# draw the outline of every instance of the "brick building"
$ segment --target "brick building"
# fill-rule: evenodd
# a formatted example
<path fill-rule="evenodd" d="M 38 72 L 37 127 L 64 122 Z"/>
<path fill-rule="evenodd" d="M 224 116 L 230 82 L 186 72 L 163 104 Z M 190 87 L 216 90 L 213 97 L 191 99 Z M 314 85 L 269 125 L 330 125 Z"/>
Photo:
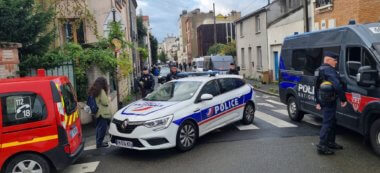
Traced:
<path fill-rule="evenodd" d="M 315 2 L 315 7 L 314 11 L 315 13 L 314 26 L 314 30 L 318 30 L 336 27 L 346 25 L 348 24 L 349 20 L 354 19 L 356 22 L 361 24 L 365 23 L 380 22 L 380 0 L 311 0 Z"/>
<path fill-rule="evenodd" d="M 19 64 L 19 60 L 18 49 L 21 48 L 22 45 L 20 43 L 0 42 L 0 79 L 7 78 L 17 77 L 18 75 L 17 73 L 19 69 L 18 64 Z"/>

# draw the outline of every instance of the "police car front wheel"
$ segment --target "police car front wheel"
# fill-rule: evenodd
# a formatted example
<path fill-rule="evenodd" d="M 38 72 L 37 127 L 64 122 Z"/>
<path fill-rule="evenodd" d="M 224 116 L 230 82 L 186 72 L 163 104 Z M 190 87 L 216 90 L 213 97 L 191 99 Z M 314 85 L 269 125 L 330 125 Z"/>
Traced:
<path fill-rule="evenodd" d="M 255 109 L 252 103 L 247 103 L 244 110 L 243 116 L 242 123 L 246 125 L 251 124 L 253 123 L 254 117 Z"/>
<path fill-rule="evenodd" d="M 380 155 L 380 119 L 378 119 L 371 125 L 370 134 L 370 140 L 372 147 L 376 154 Z"/>
<path fill-rule="evenodd" d="M 181 151 L 186 151 L 191 150 L 194 146 L 197 140 L 198 136 L 198 131 L 196 125 L 191 121 L 187 121 L 183 123 L 182 123 L 178 130 L 176 140 L 176 148 Z"/>
<path fill-rule="evenodd" d="M 300 111 L 296 102 L 296 99 L 294 97 L 290 97 L 287 102 L 287 108 L 290 119 L 294 121 L 298 121 L 298 122 L 302 120 L 304 116 L 304 113 L 301 111 Z"/>

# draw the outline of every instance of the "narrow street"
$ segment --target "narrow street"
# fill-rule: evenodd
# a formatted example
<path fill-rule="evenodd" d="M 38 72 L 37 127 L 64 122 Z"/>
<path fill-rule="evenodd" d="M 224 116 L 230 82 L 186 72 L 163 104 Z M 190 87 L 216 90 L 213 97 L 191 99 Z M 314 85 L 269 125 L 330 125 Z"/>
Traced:
<path fill-rule="evenodd" d="M 154 151 L 136 151 L 113 147 L 96 150 L 94 146 L 95 136 L 88 137 L 85 151 L 80 159 L 72 166 L 63 171 L 65 173 L 78 172 L 78 170 L 92 170 L 96 172 L 127 172 L 131 170 L 135 172 L 290 172 L 367 172 L 372 173 L 378 171 L 380 158 L 374 155 L 369 146 L 363 144 L 363 138 L 359 135 L 342 127 L 338 129 L 337 141 L 345 147 L 343 151 L 339 151 L 333 156 L 322 156 L 317 154 L 315 144 L 319 141 L 318 136 L 321 122 L 320 118 L 314 118 L 308 115 L 299 123 L 290 121 L 287 115 L 286 106 L 281 103 L 277 97 L 264 94 L 257 92 L 256 98 L 258 109 L 255 114 L 254 124 L 243 126 L 239 122 L 217 130 L 200 138 L 196 147 L 189 152 L 181 153 L 174 149 Z"/>

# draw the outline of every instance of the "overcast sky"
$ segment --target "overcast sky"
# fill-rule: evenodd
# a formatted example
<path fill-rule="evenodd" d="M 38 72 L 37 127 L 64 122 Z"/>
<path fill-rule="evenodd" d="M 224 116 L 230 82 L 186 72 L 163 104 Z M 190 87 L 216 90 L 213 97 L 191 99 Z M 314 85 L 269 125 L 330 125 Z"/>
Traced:
<path fill-rule="evenodd" d="M 190 11 L 196 8 L 200 8 L 202 12 L 209 12 L 213 7 L 212 5 L 215 1 L 216 7 L 216 12 L 226 15 L 233 10 L 240 11 L 244 15 L 257 9 L 262 7 L 267 4 L 268 0 L 137 0 L 138 6 L 137 12 L 139 15 L 141 11 L 143 15 L 148 15 L 150 18 L 150 23 L 152 30 L 154 36 L 161 42 L 168 34 L 178 36 L 179 28 L 178 23 L 179 15 L 181 14 L 182 10 L 186 10 Z"/>

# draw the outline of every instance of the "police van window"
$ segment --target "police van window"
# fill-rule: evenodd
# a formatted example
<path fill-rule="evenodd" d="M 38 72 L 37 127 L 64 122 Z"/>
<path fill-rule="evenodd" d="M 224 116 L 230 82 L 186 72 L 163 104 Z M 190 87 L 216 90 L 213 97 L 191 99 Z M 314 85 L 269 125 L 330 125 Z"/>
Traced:
<path fill-rule="evenodd" d="M 345 61 L 350 63 L 346 63 L 347 71 L 350 77 L 355 78 L 357 74 L 360 67 L 365 66 L 370 66 L 374 69 L 376 69 L 376 63 L 373 57 L 365 48 L 361 47 L 348 47 L 346 53 L 347 56 Z M 356 62 L 356 66 L 352 64 Z M 351 64 L 350 66 L 348 65 Z"/>
<path fill-rule="evenodd" d="M 76 110 L 77 104 L 76 99 L 75 101 L 75 96 L 72 89 L 71 85 L 67 84 L 65 84 L 61 86 L 61 90 L 64 102 L 65 110 L 65 111 L 67 114 L 71 114 Z"/>
<path fill-rule="evenodd" d="M 305 67 L 306 59 L 306 49 L 297 49 L 299 50 L 295 50 L 293 51 L 292 62 L 292 70 L 299 71 L 303 71 L 304 67 Z"/>
<path fill-rule="evenodd" d="M 13 94 L 1 96 L 1 103 L 2 111 L 3 127 L 39 121 L 46 119 L 47 115 L 46 105 L 42 98 L 38 95 L 34 93 L 24 93 L 20 94 Z"/>
<path fill-rule="evenodd" d="M 200 95 L 206 94 L 210 94 L 214 96 L 214 97 L 220 94 L 220 90 L 216 81 L 217 80 L 214 80 L 210 81 L 206 84 L 205 85 L 202 89 L 199 95 L 202 96 Z"/>

